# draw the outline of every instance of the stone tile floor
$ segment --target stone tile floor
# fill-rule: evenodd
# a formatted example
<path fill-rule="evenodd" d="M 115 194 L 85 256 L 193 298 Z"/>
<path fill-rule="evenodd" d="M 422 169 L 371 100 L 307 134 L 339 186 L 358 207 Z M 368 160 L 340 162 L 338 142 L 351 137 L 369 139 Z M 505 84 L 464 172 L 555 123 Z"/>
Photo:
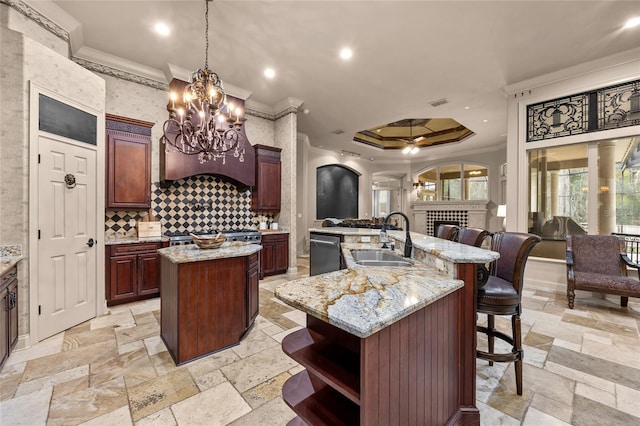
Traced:
<path fill-rule="evenodd" d="M 280 343 L 285 335 L 304 325 L 305 315 L 276 300 L 272 290 L 283 281 L 308 276 L 308 259 L 298 258 L 298 275 L 269 277 L 260 283 L 260 316 L 241 344 L 179 367 L 175 366 L 159 336 L 159 298 L 110 308 L 109 314 L 81 324 L 24 350 L 14 352 L 0 373 L 0 421 L 1 425 L 245 425 L 250 426 L 285 425 L 294 415 L 281 398 L 282 383 L 302 368 L 281 352 Z M 481 425 L 640 425 L 640 303 L 632 298 L 627 309 L 619 308 L 619 298 L 577 297 L 575 310 L 567 309 L 565 295 L 527 288 L 523 296 L 524 312 L 522 317 L 525 351 L 524 396 L 516 396 L 513 364 L 496 364 L 491 367 L 484 361 L 477 362 L 477 404 L 481 412 Z M 496 324 L 507 329 L 508 320 L 498 319 Z"/>

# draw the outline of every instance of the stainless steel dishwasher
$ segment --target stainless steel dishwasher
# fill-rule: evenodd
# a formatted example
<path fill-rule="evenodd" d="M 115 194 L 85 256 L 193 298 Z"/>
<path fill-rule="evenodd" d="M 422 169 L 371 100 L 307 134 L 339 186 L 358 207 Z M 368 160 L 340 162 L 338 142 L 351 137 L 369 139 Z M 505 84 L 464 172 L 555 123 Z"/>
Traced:
<path fill-rule="evenodd" d="M 340 236 L 334 236 L 312 233 L 310 235 L 310 276 L 316 275 L 339 270 L 341 265 L 340 252 L 340 244 L 341 240 Z"/>

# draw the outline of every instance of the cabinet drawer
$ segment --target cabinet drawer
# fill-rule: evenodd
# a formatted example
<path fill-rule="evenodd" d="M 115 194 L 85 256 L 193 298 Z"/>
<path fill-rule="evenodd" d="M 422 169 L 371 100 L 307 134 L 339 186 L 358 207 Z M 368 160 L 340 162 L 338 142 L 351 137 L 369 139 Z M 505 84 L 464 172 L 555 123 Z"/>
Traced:
<path fill-rule="evenodd" d="M 114 245 L 111 246 L 111 256 L 125 255 L 141 253 L 150 252 L 154 252 L 161 247 L 161 243 L 142 243 L 136 244 Z"/>
<path fill-rule="evenodd" d="M 262 242 L 271 243 L 271 242 L 282 241 L 288 241 L 289 237 L 289 234 L 269 234 L 266 233 L 262 234 Z"/>
<path fill-rule="evenodd" d="M 14 265 L 14 267 L 5 272 L 0 279 L 0 288 L 3 287 L 17 277 L 17 269 Z"/>
<path fill-rule="evenodd" d="M 258 252 L 248 256 L 248 260 L 249 268 L 254 267 L 252 266 L 258 263 L 258 253 L 260 252 Z"/>

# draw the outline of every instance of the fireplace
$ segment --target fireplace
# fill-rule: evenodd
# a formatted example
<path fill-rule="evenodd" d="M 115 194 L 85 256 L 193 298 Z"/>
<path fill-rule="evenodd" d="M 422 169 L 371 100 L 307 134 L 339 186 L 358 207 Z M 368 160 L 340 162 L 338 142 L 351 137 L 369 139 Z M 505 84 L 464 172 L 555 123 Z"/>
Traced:
<path fill-rule="evenodd" d="M 431 201 L 423 202 L 419 201 L 412 204 L 413 217 L 412 226 L 414 231 L 427 235 L 434 235 L 438 224 L 455 224 L 461 227 L 473 227 L 487 229 L 487 211 L 488 201 Z"/>

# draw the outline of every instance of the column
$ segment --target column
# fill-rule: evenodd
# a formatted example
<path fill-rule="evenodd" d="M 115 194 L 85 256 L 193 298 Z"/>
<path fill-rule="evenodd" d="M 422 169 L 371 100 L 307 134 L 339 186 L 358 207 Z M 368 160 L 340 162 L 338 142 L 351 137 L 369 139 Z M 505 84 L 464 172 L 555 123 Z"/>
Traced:
<path fill-rule="evenodd" d="M 281 111 L 275 114 L 274 137 L 275 146 L 281 148 L 281 209 L 279 215 L 279 224 L 288 228 L 290 233 L 289 244 L 289 267 L 286 273 L 297 273 L 297 226 L 296 214 L 297 210 L 296 201 L 296 177 L 297 145 L 297 111 L 303 101 L 292 98 L 288 98 L 279 104 L 275 111 Z"/>
<path fill-rule="evenodd" d="M 559 171 L 555 170 L 550 172 L 550 211 L 551 217 L 558 215 L 558 172 Z"/>
<path fill-rule="evenodd" d="M 608 141 L 598 143 L 598 226 L 599 234 L 604 235 L 608 235 L 616 231 L 616 184 L 615 161 L 615 142 Z"/>

